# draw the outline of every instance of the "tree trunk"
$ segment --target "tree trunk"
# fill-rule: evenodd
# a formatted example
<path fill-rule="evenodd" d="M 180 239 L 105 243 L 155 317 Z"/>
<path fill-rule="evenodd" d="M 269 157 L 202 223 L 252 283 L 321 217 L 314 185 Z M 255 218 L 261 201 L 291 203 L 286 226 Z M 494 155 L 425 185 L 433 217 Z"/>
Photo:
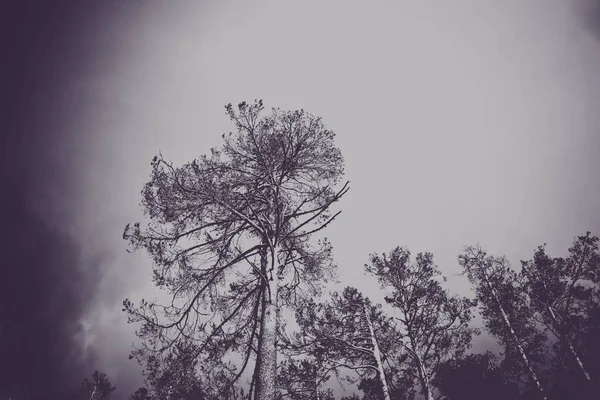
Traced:
<path fill-rule="evenodd" d="M 548 311 L 554 323 L 555 328 L 559 332 L 560 336 L 560 340 L 564 342 L 567 346 L 578 366 L 585 379 L 589 381 L 591 380 L 590 376 L 586 369 L 573 344 L 566 333 L 563 331 L 562 326 L 558 320 L 551 306 L 547 306 Z"/>
<path fill-rule="evenodd" d="M 320 381 L 318 373 L 318 369 L 319 368 L 315 367 L 315 398 L 316 400 L 320 400 L 321 398 L 319 391 L 319 381 Z"/>
<path fill-rule="evenodd" d="M 426 400 L 432 400 L 434 399 L 428 374 L 424 366 L 420 356 L 416 353 L 416 348 L 415 341 L 413 335 L 409 332 L 408 336 L 409 336 L 411 347 L 410 351 L 414 356 L 418 366 L 418 373 L 419 379 L 421 386 L 422 393 Z"/>
<path fill-rule="evenodd" d="M 276 396 L 276 391 L 275 387 L 276 379 L 277 357 L 278 306 L 277 302 L 279 281 L 278 270 L 278 255 L 279 249 L 276 247 L 271 250 L 271 260 L 270 271 L 266 271 L 269 281 L 267 286 L 263 292 L 262 310 L 258 349 L 256 393 L 255 400 L 274 400 Z M 265 271 L 267 261 L 266 257 L 262 257 L 261 264 Z"/>
<path fill-rule="evenodd" d="M 419 368 L 419 374 L 422 387 L 423 395 L 425 396 L 425 400 L 432 400 L 434 399 L 430 384 L 429 377 L 422 364 L 420 360 L 418 360 Z"/>
<path fill-rule="evenodd" d="M 547 396 L 541 384 L 537 375 L 532 367 L 530 362 L 508 317 L 493 286 L 489 280 L 485 271 L 483 271 L 483 275 L 485 282 L 490 290 L 493 297 L 500 310 L 504 322 L 510 332 L 512 340 L 516 347 L 528 371 L 530 376 L 541 396 L 543 400 L 547 400 Z"/>
<path fill-rule="evenodd" d="M 384 372 L 380 351 L 377 340 L 375 336 L 374 330 L 368 312 L 366 304 L 364 307 L 364 311 L 368 326 L 373 347 L 373 353 L 376 360 L 380 380 L 382 385 L 384 400 L 390 400 L 389 390 Z"/>
<path fill-rule="evenodd" d="M 97 389 L 97 383 L 94 387 L 94 388 L 89 398 L 89 400 L 93 400 Z"/>
<path fill-rule="evenodd" d="M 315 398 L 316 400 L 320 400 L 319 387 L 318 383 L 319 383 L 318 373 L 317 375 L 315 372 Z"/>

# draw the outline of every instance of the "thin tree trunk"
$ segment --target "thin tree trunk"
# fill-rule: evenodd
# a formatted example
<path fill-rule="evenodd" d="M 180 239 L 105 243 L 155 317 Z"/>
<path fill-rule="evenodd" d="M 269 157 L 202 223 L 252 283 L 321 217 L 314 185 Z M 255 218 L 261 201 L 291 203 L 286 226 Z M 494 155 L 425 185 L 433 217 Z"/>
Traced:
<path fill-rule="evenodd" d="M 520 342 L 504 309 L 493 286 L 489 280 L 485 271 L 482 271 L 484 279 L 491 292 L 494 299 L 500 310 L 504 322 L 510 332 L 513 341 L 529 373 L 530 377 L 533 381 L 543 400 L 547 400 L 547 396 L 541 384 L 537 375 L 532 367 L 530 362 Z"/>
<path fill-rule="evenodd" d="M 319 388 L 318 386 L 319 382 L 319 378 L 315 368 L 315 398 L 316 400 L 320 400 Z"/>
<path fill-rule="evenodd" d="M 567 333 L 563 328 L 563 324 L 559 321 L 556 315 L 552 306 L 546 303 L 542 303 L 547 306 L 546 308 L 552 320 L 555 331 L 555 335 L 557 336 L 558 340 L 566 344 L 571 354 L 575 360 L 581 372 L 586 380 L 591 381 L 590 375 L 584 365 Z M 547 294 L 549 291 L 545 281 L 542 280 L 542 283 Z"/>
<path fill-rule="evenodd" d="M 94 397 L 97 389 L 97 383 L 94 387 L 94 388 L 89 398 L 89 400 L 93 400 Z"/>
<path fill-rule="evenodd" d="M 548 310 L 556 328 L 560 335 L 560 339 L 566 344 L 570 351 L 585 379 L 589 381 L 591 380 L 590 376 L 585 367 L 583 362 L 576 351 L 574 346 L 567 334 L 563 331 L 562 326 L 558 320 L 552 307 L 547 305 Z"/>
<path fill-rule="evenodd" d="M 278 253 L 279 249 L 276 247 L 271 250 L 271 257 L 270 274 L 267 275 L 269 280 L 268 286 L 263 292 L 263 299 L 260 332 L 260 338 L 258 348 L 258 364 L 256 388 L 256 400 L 274 400 L 276 395 L 275 385 L 276 381 L 277 353 L 278 307 L 277 301 L 279 280 L 278 271 Z M 262 257 L 261 262 L 261 266 L 266 270 L 267 257 Z"/>
<path fill-rule="evenodd" d="M 408 335 L 410 342 L 411 348 L 405 346 L 413 355 L 416 361 L 418 366 L 418 370 L 419 380 L 421 384 L 421 388 L 423 396 L 425 396 L 425 400 L 433 400 L 433 395 L 429 378 L 429 376 L 424 366 L 420 356 L 416 352 L 416 346 L 414 338 L 411 332 L 409 330 Z"/>
<path fill-rule="evenodd" d="M 433 394 L 431 389 L 431 385 L 429 379 L 429 377 L 422 364 L 420 360 L 418 360 L 419 368 L 419 373 L 424 395 L 425 396 L 425 400 L 433 400 Z"/>
<path fill-rule="evenodd" d="M 375 336 L 374 330 L 368 312 L 366 304 L 364 307 L 364 311 L 368 326 L 373 347 L 373 353 L 376 360 L 379 376 L 382 386 L 383 390 L 384 400 L 390 400 L 389 390 L 384 372 L 380 351 L 377 340 Z"/>

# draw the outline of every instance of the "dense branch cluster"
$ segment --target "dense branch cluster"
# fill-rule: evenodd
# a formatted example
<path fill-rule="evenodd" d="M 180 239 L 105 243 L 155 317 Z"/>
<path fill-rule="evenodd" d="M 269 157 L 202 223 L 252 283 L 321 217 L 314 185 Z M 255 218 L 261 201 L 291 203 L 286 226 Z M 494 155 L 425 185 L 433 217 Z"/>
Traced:
<path fill-rule="evenodd" d="M 315 243 L 308 240 L 312 235 L 329 225 L 339 213 L 332 213 L 330 207 L 348 191 L 348 184 L 335 188 L 343 173 L 343 158 L 333 143 L 334 133 L 324 128 L 321 120 L 302 111 L 286 112 L 274 109 L 270 116 L 262 117 L 263 105 L 260 100 L 251 105 L 240 103 L 236 112 L 230 104 L 225 109 L 238 131 L 223 136 L 224 145 L 178 168 L 159 155 L 153 159 L 151 180 L 144 186 L 142 206 L 148 222 L 144 229 L 139 222 L 126 227 L 124 237 L 136 249 L 144 248 L 154 261 L 154 282 L 172 295 L 170 304 L 142 301 L 138 308 L 128 299 L 123 304 L 132 322 L 142 322 L 139 334 L 144 346 L 133 353 L 141 360 L 152 352 L 163 353 L 182 340 L 190 340 L 197 344 L 196 356 L 223 357 L 231 351 L 242 351 L 245 359 L 237 377 L 243 372 L 252 354 L 257 354 L 263 341 L 258 329 L 266 329 L 265 320 L 271 313 L 266 305 L 293 305 L 302 289 L 317 294 L 321 283 L 334 276 L 331 246 L 325 238 Z"/>

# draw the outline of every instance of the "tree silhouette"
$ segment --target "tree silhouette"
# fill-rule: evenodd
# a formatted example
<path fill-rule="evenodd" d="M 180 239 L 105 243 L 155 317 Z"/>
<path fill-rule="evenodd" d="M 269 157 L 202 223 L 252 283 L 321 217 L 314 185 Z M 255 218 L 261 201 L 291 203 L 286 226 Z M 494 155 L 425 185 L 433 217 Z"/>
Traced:
<path fill-rule="evenodd" d="M 129 400 L 155 400 L 155 397 L 151 395 L 151 393 L 147 388 L 143 387 L 142 387 L 138 389 L 129 397 Z"/>
<path fill-rule="evenodd" d="M 375 306 L 356 289 L 351 287 L 346 287 L 342 293 L 334 292 L 329 302 L 317 304 L 312 298 L 304 302 L 304 306 L 296 311 L 296 316 L 301 332 L 296 334 L 294 340 L 298 348 L 308 347 L 322 359 L 326 374 L 330 371 L 334 371 L 337 375 L 342 368 L 353 370 L 361 378 L 375 376 L 381 383 L 384 399 L 390 400 L 390 391 L 384 363 L 387 359 L 391 341 L 395 333 L 392 328 L 390 319 L 384 315 L 380 307 Z M 352 382 L 356 382 L 349 377 L 345 377 Z"/>
<path fill-rule="evenodd" d="M 290 357 L 279 365 L 277 379 L 277 385 L 279 390 L 278 399 L 305 400 L 323 400 L 334 399 L 331 389 L 324 390 L 320 387 L 327 379 L 322 380 L 319 374 L 319 364 L 313 359 L 307 358 L 300 360 L 296 360 Z"/>
<path fill-rule="evenodd" d="M 589 332 L 598 333 L 598 325 L 593 316 L 599 304 L 600 296 L 599 286 L 600 256 L 598 249 L 598 238 L 588 233 L 577 237 L 570 248 L 568 258 L 553 258 L 546 253 L 545 246 L 539 246 L 535 252 L 532 260 L 522 262 L 521 281 L 529 299 L 536 321 L 540 322 L 556 339 L 555 351 L 561 361 L 552 374 L 558 378 L 553 379 L 564 393 L 569 387 L 579 386 L 579 391 L 586 389 L 592 392 L 592 375 L 597 376 L 592 367 L 595 359 L 591 353 L 593 347 L 587 348 L 585 339 Z"/>
<path fill-rule="evenodd" d="M 195 356 L 197 349 L 197 345 L 190 341 L 183 341 L 174 345 L 172 351 L 168 352 L 151 354 L 145 359 L 146 365 L 144 371 L 145 382 L 146 386 L 139 389 L 130 396 L 130 400 L 206 400 L 229 399 L 234 400 L 244 398 L 233 381 L 235 377 L 235 367 L 232 363 L 214 359 L 200 365 Z"/>
<path fill-rule="evenodd" d="M 166 400 L 175 399 L 201 399 L 206 397 L 206 392 L 203 390 L 201 381 L 197 374 L 196 369 L 197 362 L 193 357 L 195 350 L 193 344 L 179 342 L 173 346 L 173 351 L 165 354 L 152 354 L 147 357 L 145 371 L 145 380 L 148 388 L 143 388 L 134 394 L 138 396 L 146 396 L 155 399 L 162 399 Z"/>
<path fill-rule="evenodd" d="M 110 382 L 106 375 L 96 370 L 92 375 L 91 379 L 84 378 L 81 385 L 83 396 L 81 396 L 81 399 L 90 400 L 110 400 L 112 392 L 116 389 Z"/>
<path fill-rule="evenodd" d="M 165 352 L 182 337 L 199 342 L 196 356 L 220 359 L 233 350 L 242 352 L 242 365 L 232 382 L 238 381 L 252 355 L 256 355 L 256 395 L 259 400 L 274 398 L 277 360 L 277 337 L 280 306 L 293 304 L 299 291 L 307 289 L 314 293 L 333 270 L 330 245 L 325 239 L 314 246 L 309 243 L 310 236 L 328 225 L 339 213 L 331 214 L 330 207 L 348 191 L 348 182 L 337 191 L 335 187 L 343 173 L 343 157 L 333 143 L 334 133 L 324 128 L 320 119 L 301 111 L 285 112 L 275 108 L 271 116 L 261 117 L 262 100 L 250 105 L 241 102 L 236 113 L 230 103 L 225 110 L 238 131 L 222 137 L 225 144 L 196 160 L 177 168 L 159 156 L 153 159 L 151 180 L 144 186 L 142 205 L 149 222 L 144 230 L 139 223 L 125 227 L 124 237 L 137 249 L 144 248 L 154 260 L 154 282 L 171 294 L 171 302 L 165 305 L 144 301 L 137 308 L 128 299 L 123 303 L 131 322 L 142 322 L 138 334 L 145 344 L 133 353 L 140 360 L 152 352 Z"/>
<path fill-rule="evenodd" d="M 389 291 L 386 301 L 401 313 L 397 318 L 398 332 L 397 342 L 403 353 L 398 364 L 403 364 L 402 374 L 418 382 L 423 396 L 428 400 L 433 400 L 433 389 L 431 381 L 439 364 L 448 358 L 462 355 L 470 344 L 472 336 L 475 330 L 468 327 L 471 317 L 471 309 L 476 303 L 468 299 L 450 295 L 441 285 L 439 280 L 444 279 L 435 265 L 432 253 L 419 253 L 416 257 L 415 262 L 411 262 L 409 250 L 397 247 L 388 254 L 378 255 L 374 254 L 370 256 L 370 263 L 365 266 L 366 270 L 376 276 L 384 289 Z"/>
<path fill-rule="evenodd" d="M 524 290 L 519 286 L 516 272 L 511 269 L 508 260 L 504 257 L 497 257 L 489 255 L 480 246 L 469 246 L 459 257 L 459 262 L 468 278 L 474 286 L 477 298 L 485 325 L 489 333 L 498 338 L 505 348 L 504 366 L 516 368 L 515 376 L 518 377 L 524 370 L 534 388 L 525 388 L 525 391 L 536 390 L 540 398 L 547 399 L 547 394 L 541 383 L 540 376 L 533 363 L 539 366 L 543 363 L 545 356 L 544 352 L 546 340 L 546 336 L 538 330 L 532 317 L 532 310 L 528 305 Z"/>
<path fill-rule="evenodd" d="M 440 400 L 471 400 L 482 399 L 495 400 L 516 399 L 519 395 L 518 387 L 507 379 L 497 362 L 495 356 L 489 352 L 484 354 L 471 354 L 462 358 L 447 360 L 438 367 L 433 383 L 441 393 Z"/>
<path fill-rule="evenodd" d="M 406 381 L 396 368 L 392 367 L 388 374 L 392 383 L 389 388 L 389 395 L 392 400 L 413 400 L 415 397 L 415 393 L 414 386 L 412 381 Z M 363 377 L 358 384 L 358 389 L 363 392 L 362 400 L 381 400 L 385 398 L 384 391 L 380 380 L 373 377 Z"/>
<path fill-rule="evenodd" d="M 544 246 L 539 246 L 532 261 L 522 261 L 522 276 L 525 289 L 531 301 L 531 305 L 537 315 L 538 319 L 560 342 L 585 380 L 591 381 L 590 375 L 575 342 L 576 338 L 585 327 L 589 301 L 597 296 L 598 288 L 588 283 L 598 283 L 597 278 L 600 262 L 600 256 L 598 252 L 598 238 L 588 233 L 583 236 L 579 236 L 569 250 L 570 255 L 567 259 L 559 258 L 552 258 L 547 255 Z"/>

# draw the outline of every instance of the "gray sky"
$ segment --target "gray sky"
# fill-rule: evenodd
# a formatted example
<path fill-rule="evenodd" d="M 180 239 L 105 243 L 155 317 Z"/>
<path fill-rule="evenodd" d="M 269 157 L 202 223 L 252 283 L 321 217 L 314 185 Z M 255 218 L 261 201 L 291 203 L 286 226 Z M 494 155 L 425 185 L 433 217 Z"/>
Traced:
<path fill-rule="evenodd" d="M 514 263 L 531 256 L 535 247 L 547 241 L 551 253 L 564 253 L 575 235 L 600 228 L 600 187 L 594 173 L 598 168 L 600 113 L 600 43 L 577 21 L 572 2 L 563 0 L 347 1 L 302 1 L 218 2 L 182 1 L 119 2 L 119 6 L 96 7 L 93 17 L 78 25 L 79 41 L 93 48 L 93 55 L 82 61 L 61 90 L 58 110 L 69 115 L 60 126 L 65 138 L 49 146 L 57 164 L 69 165 L 75 177 L 72 196 L 50 219 L 68 215 L 74 222 L 70 229 L 83 245 L 84 258 L 101 260 L 103 275 L 92 311 L 86 316 L 87 340 L 99 353 L 100 366 L 128 394 L 141 382 L 135 362 L 126 360 L 134 335 L 120 308 L 123 298 L 155 297 L 150 280 L 150 261 L 143 253 L 128 255 L 121 237 L 125 223 L 140 220 L 140 190 L 150 175 L 150 160 L 158 151 L 178 164 L 195 158 L 220 142 L 221 134 L 232 130 L 222 106 L 262 97 L 267 107 L 302 108 L 323 118 L 325 125 L 337 133 L 337 142 L 345 157 L 351 190 L 340 204 L 343 214 L 325 233 L 333 243 L 343 285 L 353 285 L 379 301 L 378 284 L 364 277 L 362 267 L 370 253 L 387 251 L 399 244 L 414 252 L 432 251 L 445 275 L 459 273 L 456 257 L 463 245 L 480 243 L 494 253 L 506 254 Z M 468 295 L 468 285 L 462 277 L 449 280 L 454 291 Z"/>

